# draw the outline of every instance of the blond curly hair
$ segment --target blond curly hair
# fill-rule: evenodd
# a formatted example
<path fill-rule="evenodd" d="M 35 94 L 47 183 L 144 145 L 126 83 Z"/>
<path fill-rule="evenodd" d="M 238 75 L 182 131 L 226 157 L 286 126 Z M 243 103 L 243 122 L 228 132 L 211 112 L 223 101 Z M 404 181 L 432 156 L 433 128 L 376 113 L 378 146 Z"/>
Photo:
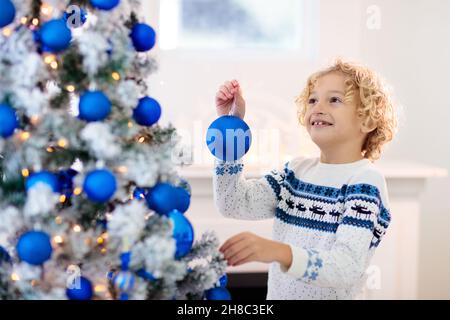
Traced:
<path fill-rule="evenodd" d="M 380 158 L 382 146 L 392 140 L 397 128 L 397 117 L 395 113 L 394 106 L 390 93 L 387 87 L 380 77 L 368 68 L 358 64 L 337 59 L 330 67 L 312 74 L 307 80 L 307 84 L 300 95 L 295 100 L 298 107 L 298 118 L 301 125 L 305 125 L 305 117 L 308 105 L 309 96 L 318 79 L 330 73 L 342 73 L 346 78 L 345 83 L 346 87 L 345 96 L 345 102 L 356 102 L 358 116 L 363 117 L 364 124 L 375 124 L 376 128 L 367 135 L 361 151 L 364 158 L 374 161 Z"/>

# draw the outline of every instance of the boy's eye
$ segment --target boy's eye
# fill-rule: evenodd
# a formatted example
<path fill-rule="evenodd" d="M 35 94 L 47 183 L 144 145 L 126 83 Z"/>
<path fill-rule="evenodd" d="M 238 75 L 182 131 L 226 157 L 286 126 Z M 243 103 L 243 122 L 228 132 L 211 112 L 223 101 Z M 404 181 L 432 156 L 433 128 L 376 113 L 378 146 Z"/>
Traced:
<path fill-rule="evenodd" d="M 308 104 L 312 105 L 310 104 L 315 104 L 317 101 L 318 100 L 314 98 L 310 98 L 308 101 Z"/>
<path fill-rule="evenodd" d="M 338 97 L 333 97 L 330 99 L 330 103 L 342 103 L 342 100 Z"/>

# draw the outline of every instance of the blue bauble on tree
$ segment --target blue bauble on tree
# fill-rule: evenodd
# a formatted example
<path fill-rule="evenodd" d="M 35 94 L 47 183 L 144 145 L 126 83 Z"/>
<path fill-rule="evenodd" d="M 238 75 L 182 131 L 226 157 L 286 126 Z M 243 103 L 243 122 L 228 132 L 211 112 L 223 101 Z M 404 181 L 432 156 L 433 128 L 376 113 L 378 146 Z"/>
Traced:
<path fill-rule="evenodd" d="M 191 187 L 188 181 L 182 178 L 180 178 L 180 183 L 179 181 L 178 187 L 183 188 L 189 195 L 190 197 L 192 193 L 192 191 Z"/>
<path fill-rule="evenodd" d="M 133 198 L 139 200 L 145 199 L 147 192 L 148 191 L 144 188 L 136 187 L 133 192 Z"/>
<path fill-rule="evenodd" d="M 176 199 L 175 199 L 177 203 L 176 209 L 182 213 L 185 213 L 188 209 L 190 205 L 190 196 L 189 194 L 184 188 L 180 187 L 175 187 Z"/>
<path fill-rule="evenodd" d="M 227 289 L 223 287 L 218 287 L 207 290 L 205 293 L 205 296 L 206 300 L 231 300 L 231 295 Z"/>
<path fill-rule="evenodd" d="M 161 113 L 161 108 L 159 103 L 154 99 L 149 97 L 145 97 L 140 99 L 138 106 L 134 109 L 133 113 L 133 117 L 136 122 L 140 125 L 147 126 L 151 126 L 156 123 L 160 119 Z"/>
<path fill-rule="evenodd" d="M 43 183 L 48 185 L 55 193 L 60 192 L 61 188 L 58 177 L 54 174 L 50 172 L 46 171 L 40 171 L 29 176 L 26 180 L 25 185 L 26 191 L 27 191 L 34 186 L 39 183 Z"/>
<path fill-rule="evenodd" d="M 177 210 L 173 210 L 167 215 L 172 222 L 173 226 L 173 237 L 176 242 L 176 249 L 175 258 L 178 259 L 184 256 L 191 250 L 194 239 L 194 231 L 192 226 L 188 219 L 180 212 Z"/>
<path fill-rule="evenodd" d="M 109 56 L 110 58 L 113 53 L 113 50 L 114 46 L 111 40 L 109 38 L 108 40 L 108 48 L 106 52 L 108 54 L 108 58 Z"/>
<path fill-rule="evenodd" d="M 9 254 L 6 249 L 4 249 L 1 245 L 0 247 L 0 268 L 2 264 L 2 263 L 6 262 L 7 263 L 12 263 L 11 258 Z"/>
<path fill-rule="evenodd" d="M 92 284 L 90 280 L 82 276 L 78 277 L 80 278 L 74 279 L 75 280 L 71 284 L 66 290 L 66 295 L 68 299 L 73 300 L 91 300 L 91 299 L 93 295 L 93 288 Z"/>
<path fill-rule="evenodd" d="M 90 172 L 86 177 L 84 182 L 83 189 L 87 196 L 91 201 L 99 203 L 103 203 L 108 201 L 112 198 L 115 193 L 117 185 L 115 176 L 111 172 L 107 170 L 96 170 Z"/>
<path fill-rule="evenodd" d="M 2 28 L 8 25 L 13 22 L 15 17 L 16 11 L 15 7 L 11 1 L 9 0 L 0 0 L 0 28 Z"/>
<path fill-rule="evenodd" d="M 228 279 L 227 274 L 225 274 L 219 279 L 218 284 L 218 286 L 221 287 L 226 287 L 228 283 Z"/>
<path fill-rule="evenodd" d="M 32 265 L 41 265 L 51 257 L 52 252 L 52 248 L 50 239 L 49 235 L 43 232 L 39 231 L 29 231 L 24 234 L 20 237 L 16 246 L 17 253 L 20 259 Z"/>
<path fill-rule="evenodd" d="M 177 193 L 174 187 L 167 183 L 159 183 L 149 190 L 146 196 L 147 205 L 150 209 L 155 211 L 160 214 L 164 215 L 177 208 L 178 202 L 174 200 L 176 199 Z"/>
<path fill-rule="evenodd" d="M 73 192 L 73 181 L 74 177 L 79 173 L 75 170 L 70 168 L 71 169 L 60 171 L 58 175 L 58 180 L 60 188 L 60 192 L 65 195 L 69 197 L 72 196 Z"/>
<path fill-rule="evenodd" d="M 39 32 L 39 39 L 43 46 L 55 52 L 63 51 L 69 47 L 71 42 L 72 36 L 71 30 L 67 26 L 65 19 L 54 19 L 45 23 L 41 28 Z"/>
<path fill-rule="evenodd" d="M 150 281 L 156 281 L 156 279 L 153 275 L 153 274 L 147 271 L 143 268 L 136 271 L 136 275 L 141 278 Z"/>
<path fill-rule="evenodd" d="M 16 113 L 14 109 L 8 105 L 6 104 L 0 104 L 0 136 L 4 138 L 7 138 L 13 135 L 16 128 L 18 128 L 19 123 L 18 122 Z"/>
<path fill-rule="evenodd" d="M 95 8 L 108 11 L 114 8 L 119 4 L 120 0 L 90 0 L 92 6 Z"/>
<path fill-rule="evenodd" d="M 107 96 L 103 92 L 99 91 L 88 91 L 81 96 L 79 104 L 79 118 L 86 121 L 91 122 L 104 120 L 108 116 L 111 111 L 111 103 Z"/>
<path fill-rule="evenodd" d="M 133 26 L 130 36 L 133 44 L 137 52 L 143 52 L 151 50 L 154 46 L 156 42 L 156 34 L 152 27 L 146 24 L 142 23 L 138 23 Z"/>
<path fill-rule="evenodd" d="M 113 277 L 112 282 L 117 291 L 120 292 L 120 299 L 123 300 L 128 300 L 129 291 L 130 293 L 134 287 L 135 282 L 135 278 L 132 272 L 128 271 L 122 271 L 124 270 L 120 271 Z"/>
<path fill-rule="evenodd" d="M 234 161 L 240 159 L 247 153 L 250 148 L 252 136 L 249 126 L 240 118 L 233 116 L 222 116 L 213 122 L 208 129 L 207 134 L 206 141 L 208 148 L 214 156 L 220 160 L 229 161 Z"/>
<path fill-rule="evenodd" d="M 107 225 L 108 223 L 106 218 L 101 218 L 96 220 L 96 226 L 100 228 L 105 231 L 107 231 Z"/>

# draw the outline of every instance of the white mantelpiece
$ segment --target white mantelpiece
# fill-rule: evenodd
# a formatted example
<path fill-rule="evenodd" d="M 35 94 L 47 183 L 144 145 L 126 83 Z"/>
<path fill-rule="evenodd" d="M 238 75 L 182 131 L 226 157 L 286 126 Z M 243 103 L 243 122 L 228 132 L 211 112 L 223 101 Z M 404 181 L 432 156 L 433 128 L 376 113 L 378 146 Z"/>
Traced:
<path fill-rule="evenodd" d="M 386 178 L 389 196 L 392 219 L 390 226 L 383 240 L 377 250 L 368 270 L 369 279 L 365 287 L 364 294 L 358 298 L 369 299 L 418 299 L 418 262 L 420 207 L 419 198 L 427 179 L 437 177 L 444 177 L 448 174 L 446 170 L 414 163 L 400 162 L 380 162 L 376 164 L 381 170 Z M 181 169 L 180 174 L 188 180 L 192 189 L 191 206 L 187 214 L 194 226 L 195 231 L 197 236 L 207 230 L 214 230 L 218 235 L 221 242 L 240 232 L 251 231 L 261 236 L 271 238 L 272 220 L 260 221 L 247 221 L 227 219 L 221 216 L 215 207 L 213 201 L 212 176 L 213 166 L 192 166 Z M 268 268 L 265 264 L 251 263 L 235 268 L 229 268 L 228 272 L 266 272 Z M 267 171 L 261 172 L 259 170 L 246 167 L 244 173 L 247 178 L 257 178 Z"/>

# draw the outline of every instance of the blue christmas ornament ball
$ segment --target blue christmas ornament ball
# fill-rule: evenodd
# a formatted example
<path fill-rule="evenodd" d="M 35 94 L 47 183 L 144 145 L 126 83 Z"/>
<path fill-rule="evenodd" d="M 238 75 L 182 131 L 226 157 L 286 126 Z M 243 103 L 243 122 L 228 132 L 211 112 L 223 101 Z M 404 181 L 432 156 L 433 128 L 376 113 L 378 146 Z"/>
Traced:
<path fill-rule="evenodd" d="M 107 96 L 103 92 L 99 91 L 88 91 L 81 96 L 79 104 L 79 118 L 86 121 L 91 122 L 104 120 L 108 116 L 111 111 L 111 103 Z"/>
<path fill-rule="evenodd" d="M 69 287 L 66 288 L 66 295 L 68 299 L 73 300 L 91 300 L 91 299 L 93 295 L 93 287 L 91 281 L 85 277 L 81 276 L 79 278 L 74 280 Z"/>
<path fill-rule="evenodd" d="M 52 248 L 50 239 L 49 235 L 43 232 L 39 231 L 30 231 L 25 233 L 20 237 L 16 246 L 17 253 L 20 259 L 32 265 L 41 265 L 51 257 L 52 253 Z"/>
<path fill-rule="evenodd" d="M 37 29 L 32 31 L 33 38 L 34 42 L 38 45 L 38 52 L 39 54 L 48 53 L 52 53 L 55 51 L 50 48 L 43 44 L 42 45 L 41 38 L 41 30 Z"/>
<path fill-rule="evenodd" d="M 135 281 L 135 278 L 133 274 L 129 271 L 120 271 L 113 277 L 112 281 L 116 289 L 121 292 L 129 292 L 133 289 Z"/>
<path fill-rule="evenodd" d="M 13 135 L 16 128 L 18 128 L 19 123 L 18 122 L 16 113 L 14 109 L 8 105 L 6 104 L 0 104 L 0 136 L 4 138 L 7 138 Z"/>
<path fill-rule="evenodd" d="M 205 292 L 205 296 L 206 300 L 231 300 L 231 295 L 229 291 L 226 288 L 222 287 L 217 287 L 208 290 Z"/>
<path fill-rule="evenodd" d="M 111 172 L 107 170 L 94 170 L 89 173 L 86 177 L 83 185 L 83 189 L 87 196 L 91 201 L 99 203 L 103 203 L 108 201 L 112 198 L 115 193 L 117 185 L 115 176 Z"/>
<path fill-rule="evenodd" d="M 160 214 L 164 215 L 177 208 L 178 204 L 175 200 L 177 196 L 177 192 L 173 186 L 167 183 L 159 183 L 149 190 L 146 196 L 146 200 L 147 204 L 150 209 L 155 211 Z"/>
<path fill-rule="evenodd" d="M 140 200 L 145 199 L 147 192 L 148 191 L 144 188 L 136 187 L 133 192 L 133 198 L 136 199 Z"/>
<path fill-rule="evenodd" d="M 146 126 L 149 127 L 153 125 L 158 122 L 158 121 L 161 116 L 161 107 L 158 102 L 154 99 L 149 97 L 144 97 L 139 100 L 139 104 L 133 111 L 133 117 L 136 122 L 142 126 Z"/>
<path fill-rule="evenodd" d="M 182 213 L 185 213 L 188 209 L 190 205 L 190 196 L 189 194 L 184 188 L 180 187 L 175 187 L 176 199 L 177 204 L 176 209 Z"/>
<path fill-rule="evenodd" d="M 41 28 L 39 32 L 39 39 L 43 46 L 55 52 L 63 51 L 69 47 L 71 42 L 72 36 L 71 30 L 67 26 L 67 22 L 63 19 L 54 19 L 45 23 Z"/>
<path fill-rule="evenodd" d="M 250 149 L 252 139 L 252 135 L 249 126 L 240 118 L 233 116 L 222 116 L 213 122 L 208 129 L 207 134 L 206 141 L 208 148 L 213 155 L 220 160 L 227 161 L 234 161 L 243 157 Z"/>
<path fill-rule="evenodd" d="M 11 258 L 9 254 L 6 249 L 4 249 L 1 245 L 0 248 L 0 267 L 3 262 L 11 263 Z"/>
<path fill-rule="evenodd" d="M 116 271 L 108 271 L 106 275 L 108 280 L 112 281 L 113 280 L 116 273 L 114 272 Z"/>
<path fill-rule="evenodd" d="M 16 10 L 14 4 L 9 0 L 0 0 L 0 28 L 2 28 L 8 25 L 13 22 L 16 14 Z"/>
<path fill-rule="evenodd" d="M 71 169 L 59 171 L 58 178 L 60 188 L 60 192 L 67 196 L 71 196 L 73 193 L 73 178 L 79 173 L 75 170 L 70 168 Z"/>
<path fill-rule="evenodd" d="M 140 99 L 138 106 L 134 109 L 133 113 L 133 117 L 136 122 L 140 125 L 145 126 L 151 126 L 156 123 L 160 119 L 161 115 L 161 108 L 159 103 L 154 99 L 149 97 L 145 97 Z"/>
<path fill-rule="evenodd" d="M 219 281 L 219 286 L 222 287 L 226 287 L 228 283 L 228 279 L 227 274 L 225 274 L 219 279 L 218 283 Z"/>
<path fill-rule="evenodd" d="M 188 193 L 190 197 L 192 193 L 191 187 L 188 181 L 182 178 L 181 178 L 179 183 L 178 186 L 179 187 L 185 189 L 187 193 Z"/>
<path fill-rule="evenodd" d="M 146 24 L 142 23 L 138 23 L 133 26 L 130 36 L 133 44 L 137 52 L 143 52 L 151 50 L 154 46 L 156 42 L 156 34 L 152 27 Z"/>
<path fill-rule="evenodd" d="M 194 239 L 194 231 L 192 226 L 190 222 L 182 213 L 177 210 L 173 210 L 167 215 L 172 222 L 173 226 L 173 237 L 176 242 L 176 249 L 175 258 L 178 259 L 186 255 L 191 250 Z"/>
<path fill-rule="evenodd" d="M 26 180 L 25 185 L 26 191 L 28 191 L 34 186 L 39 183 L 43 183 L 48 185 L 53 191 L 57 193 L 61 190 L 61 186 L 59 182 L 58 176 L 50 172 L 46 171 L 41 171 L 33 174 L 29 176 Z"/>
<path fill-rule="evenodd" d="M 120 0 L 90 0 L 92 6 L 95 8 L 102 10 L 108 11 L 114 8 L 119 4 Z"/>
<path fill-rule="evenodd" d="M 97 219 L 96 224 L 97 227 L 99 227 L 105 231 L 107 230 L 107 219 L 105 218 L 99 218 L 101 219 Z"/>
<path fill-rule="evenodd" d="M 156 281 L 156 279 L 153 275 L 153 274 L 149 272 L 142 268 L 143 269 L 140 269 L 136 272 L 137 276 L 146 280 L 152 281 Z"/>
<path fill-rule="evenodd" d="M 84 25 L 87 20 L 87 12 L 82 8 L 78 8 L 79 11 L 75 10 L 74 10 L 70 12 L 64 12 L 63 16 L 63 20 L 69 23 L 69 26 L 73 28 L 77 28 L 83 25 Z M 79 17 L 76 16 L 79 15 Z"/>

